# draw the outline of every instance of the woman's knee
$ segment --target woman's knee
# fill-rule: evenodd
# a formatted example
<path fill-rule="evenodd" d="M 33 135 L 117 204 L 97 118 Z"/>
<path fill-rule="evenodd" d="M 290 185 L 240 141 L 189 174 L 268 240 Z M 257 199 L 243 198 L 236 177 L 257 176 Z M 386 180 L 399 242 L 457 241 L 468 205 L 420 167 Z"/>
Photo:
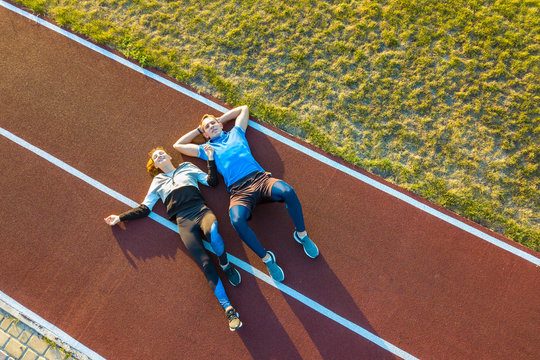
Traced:
<path fill-rule="evenodd" d="M 216 220 L 212 225 L 211 224 L 210 231 L 211 237 L 218 236 L 219 236 L 218 228 L 218 224 Z"/>
<path fill-rule="evenodd" d="M 224 250 L 224 243 L 222 238 L 218 231 L 218 225 L 217 221 L 211 225 L 210 234 L 210 242 L 212 247 L 216 254 L 216 255 L 220 256 L 223 254 Z"/>

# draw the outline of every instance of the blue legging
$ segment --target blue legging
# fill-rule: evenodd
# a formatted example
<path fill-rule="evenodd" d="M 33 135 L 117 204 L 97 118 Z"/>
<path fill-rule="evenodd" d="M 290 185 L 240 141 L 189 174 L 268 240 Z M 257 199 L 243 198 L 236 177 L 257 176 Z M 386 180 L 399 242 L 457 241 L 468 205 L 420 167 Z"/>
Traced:
<path fill-rule="evenodd" d="M 246 245 L 255 252 L 258 256 L 262 258 L 266 256 L 266 251 L 258 239 L 253 231 L 248 225 L 248 221 L 251 216 L 251 212 L 247 207 L 240 205 L 234 205 L 229 211 L 231 222 L 237 232 Z M 305 227 L 302 209 L 300 202 L 293 188 L 283 181 L 278 181 L 272 186 L 271 193 L 271 197 L 273 201 L 282 201 L 286 203 L 286 207 L 292 220 L 295 225 L 296 231 L 301 232 L 305 231 Z"/>

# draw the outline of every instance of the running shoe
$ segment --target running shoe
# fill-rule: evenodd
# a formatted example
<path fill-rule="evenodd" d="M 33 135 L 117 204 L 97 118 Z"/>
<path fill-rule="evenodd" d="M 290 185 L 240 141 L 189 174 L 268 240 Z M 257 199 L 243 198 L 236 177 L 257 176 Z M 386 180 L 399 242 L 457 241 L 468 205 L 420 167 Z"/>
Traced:
<path fill-rule="evenodd" d="M 307 234 L 302 238 L 301 239 L 296 231 L 295 231 L 293 235 L 295 240 L 299 243 L 303 245 L 304 250 L 308 257 L 312 258 L 316 258 L 319 254 L 319 252 L 318 248 L 315 244 L 309 237 Z"/>
<path fill-rule="evenodd" d="M 242 327 L 242 323 L 239 318 L 239 315 L 233 307 L 226 312 L 226 315 L 228 320 L 230 331 L 235 331 L 241 327 Z"/>
<path fill-rule="evenodd" d="M 240 274 L 233 265 L 229 262 L 228 262 L 227 266 L 223 267 L 222 267 L 231 285 L 236 286 L 241 282 L 241 278 Z"/>
<path fill-rule="evenodd" d="M 282 269 L 277 265 L 275 256 L 270 250 L 266 252 L 270 255 L 270 259 L 268 261 L 264 262 L 267 267 L 269 273 L 271 277 L 275 280 L 280 282 L 284 280 L 284 273 Z"/>

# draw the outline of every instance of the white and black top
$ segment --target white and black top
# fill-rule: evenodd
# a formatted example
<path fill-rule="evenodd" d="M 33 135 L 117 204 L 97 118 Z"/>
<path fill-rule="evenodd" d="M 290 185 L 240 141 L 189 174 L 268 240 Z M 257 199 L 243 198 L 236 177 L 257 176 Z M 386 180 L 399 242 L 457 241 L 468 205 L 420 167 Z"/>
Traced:
<path fill-rule="evenodd" d="M 168 218 L 172 220 L 178 217 L 182 217 L 195 209 L 200 209 L 206 206 L 205 202 L 199 190 L 198 183 L 210 186 L 216 186 L 218 182 L 217 173 L 217 169 L 214 161 L 208 161 L 208 173 L 206 173 L 190 162 L 185 162 L 179 165 L 174 171 L 167 173 L 161 173 L 155 176 L 145 198 L 139 207 L 126 211 L 120 215 L 120 221 L 136 219 L 147 216 L 160 198 L 166 206 Z"/>

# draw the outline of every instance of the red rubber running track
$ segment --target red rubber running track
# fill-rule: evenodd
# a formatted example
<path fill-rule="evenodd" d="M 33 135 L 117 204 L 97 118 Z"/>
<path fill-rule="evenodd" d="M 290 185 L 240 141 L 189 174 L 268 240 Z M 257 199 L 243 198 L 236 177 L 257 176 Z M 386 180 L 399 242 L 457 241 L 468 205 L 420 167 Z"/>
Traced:
<path fill-rule="evenodd" d="M 250 127 L 247 134 L 254 154 L 264 168 L 293 185 L 302 202 L 308 231 L 321 250 L 321 257 L 309 260 L 292 238 L 293 226 L 282 203 L 259 205 L 251 223 L 265 247 L 274 251 L 287 276 L 283 285 L 318 303 L 309 307 L 303 297 L 292 297 L 243 269 L 241 286 L 225 287 L 245 326 L 236 333 L 229 333 L 224 315 L 199 270 L 174 232 L 149 218 L 111 228 L 102 221 L 106 215 L 125 211 L 129 206 L 1 135 L 1 192 L 0 290 L 107 359 L 248 358 L 263 359 L 394 359 L 397 355 L 316 310 L 325 308 L 412 356 L 424 359 L 537 359 L 540 353 L 540 272 L 537 264 L 488 242 L 327 164 L 333 161 L 393 189 L 536 259 L 538 254 L 326 154 L 326 164 Z M 220 114 L 217 110 L 0 6 L 0 121 L 2 129 L 24 140 L 132 200 L 142 201 L 152 179 L 144 172 L 147 153 L 156 144 L 170 148 L 179 136 L 191 129 L 204 113 Z M 223 184 L 214 189 L 202 188 L 203 194 L 217 215 L 229 254 L 266 273 L 261 261 L 244 246 L 232 228 L 227 215 L 228 197 Z M 185 158 L 200 166 L 205 167 L 199 159 Z M 162 204 L 153 210 L 164 216 Z M 292 138 L 295 143 L 314 149 Z"/>

